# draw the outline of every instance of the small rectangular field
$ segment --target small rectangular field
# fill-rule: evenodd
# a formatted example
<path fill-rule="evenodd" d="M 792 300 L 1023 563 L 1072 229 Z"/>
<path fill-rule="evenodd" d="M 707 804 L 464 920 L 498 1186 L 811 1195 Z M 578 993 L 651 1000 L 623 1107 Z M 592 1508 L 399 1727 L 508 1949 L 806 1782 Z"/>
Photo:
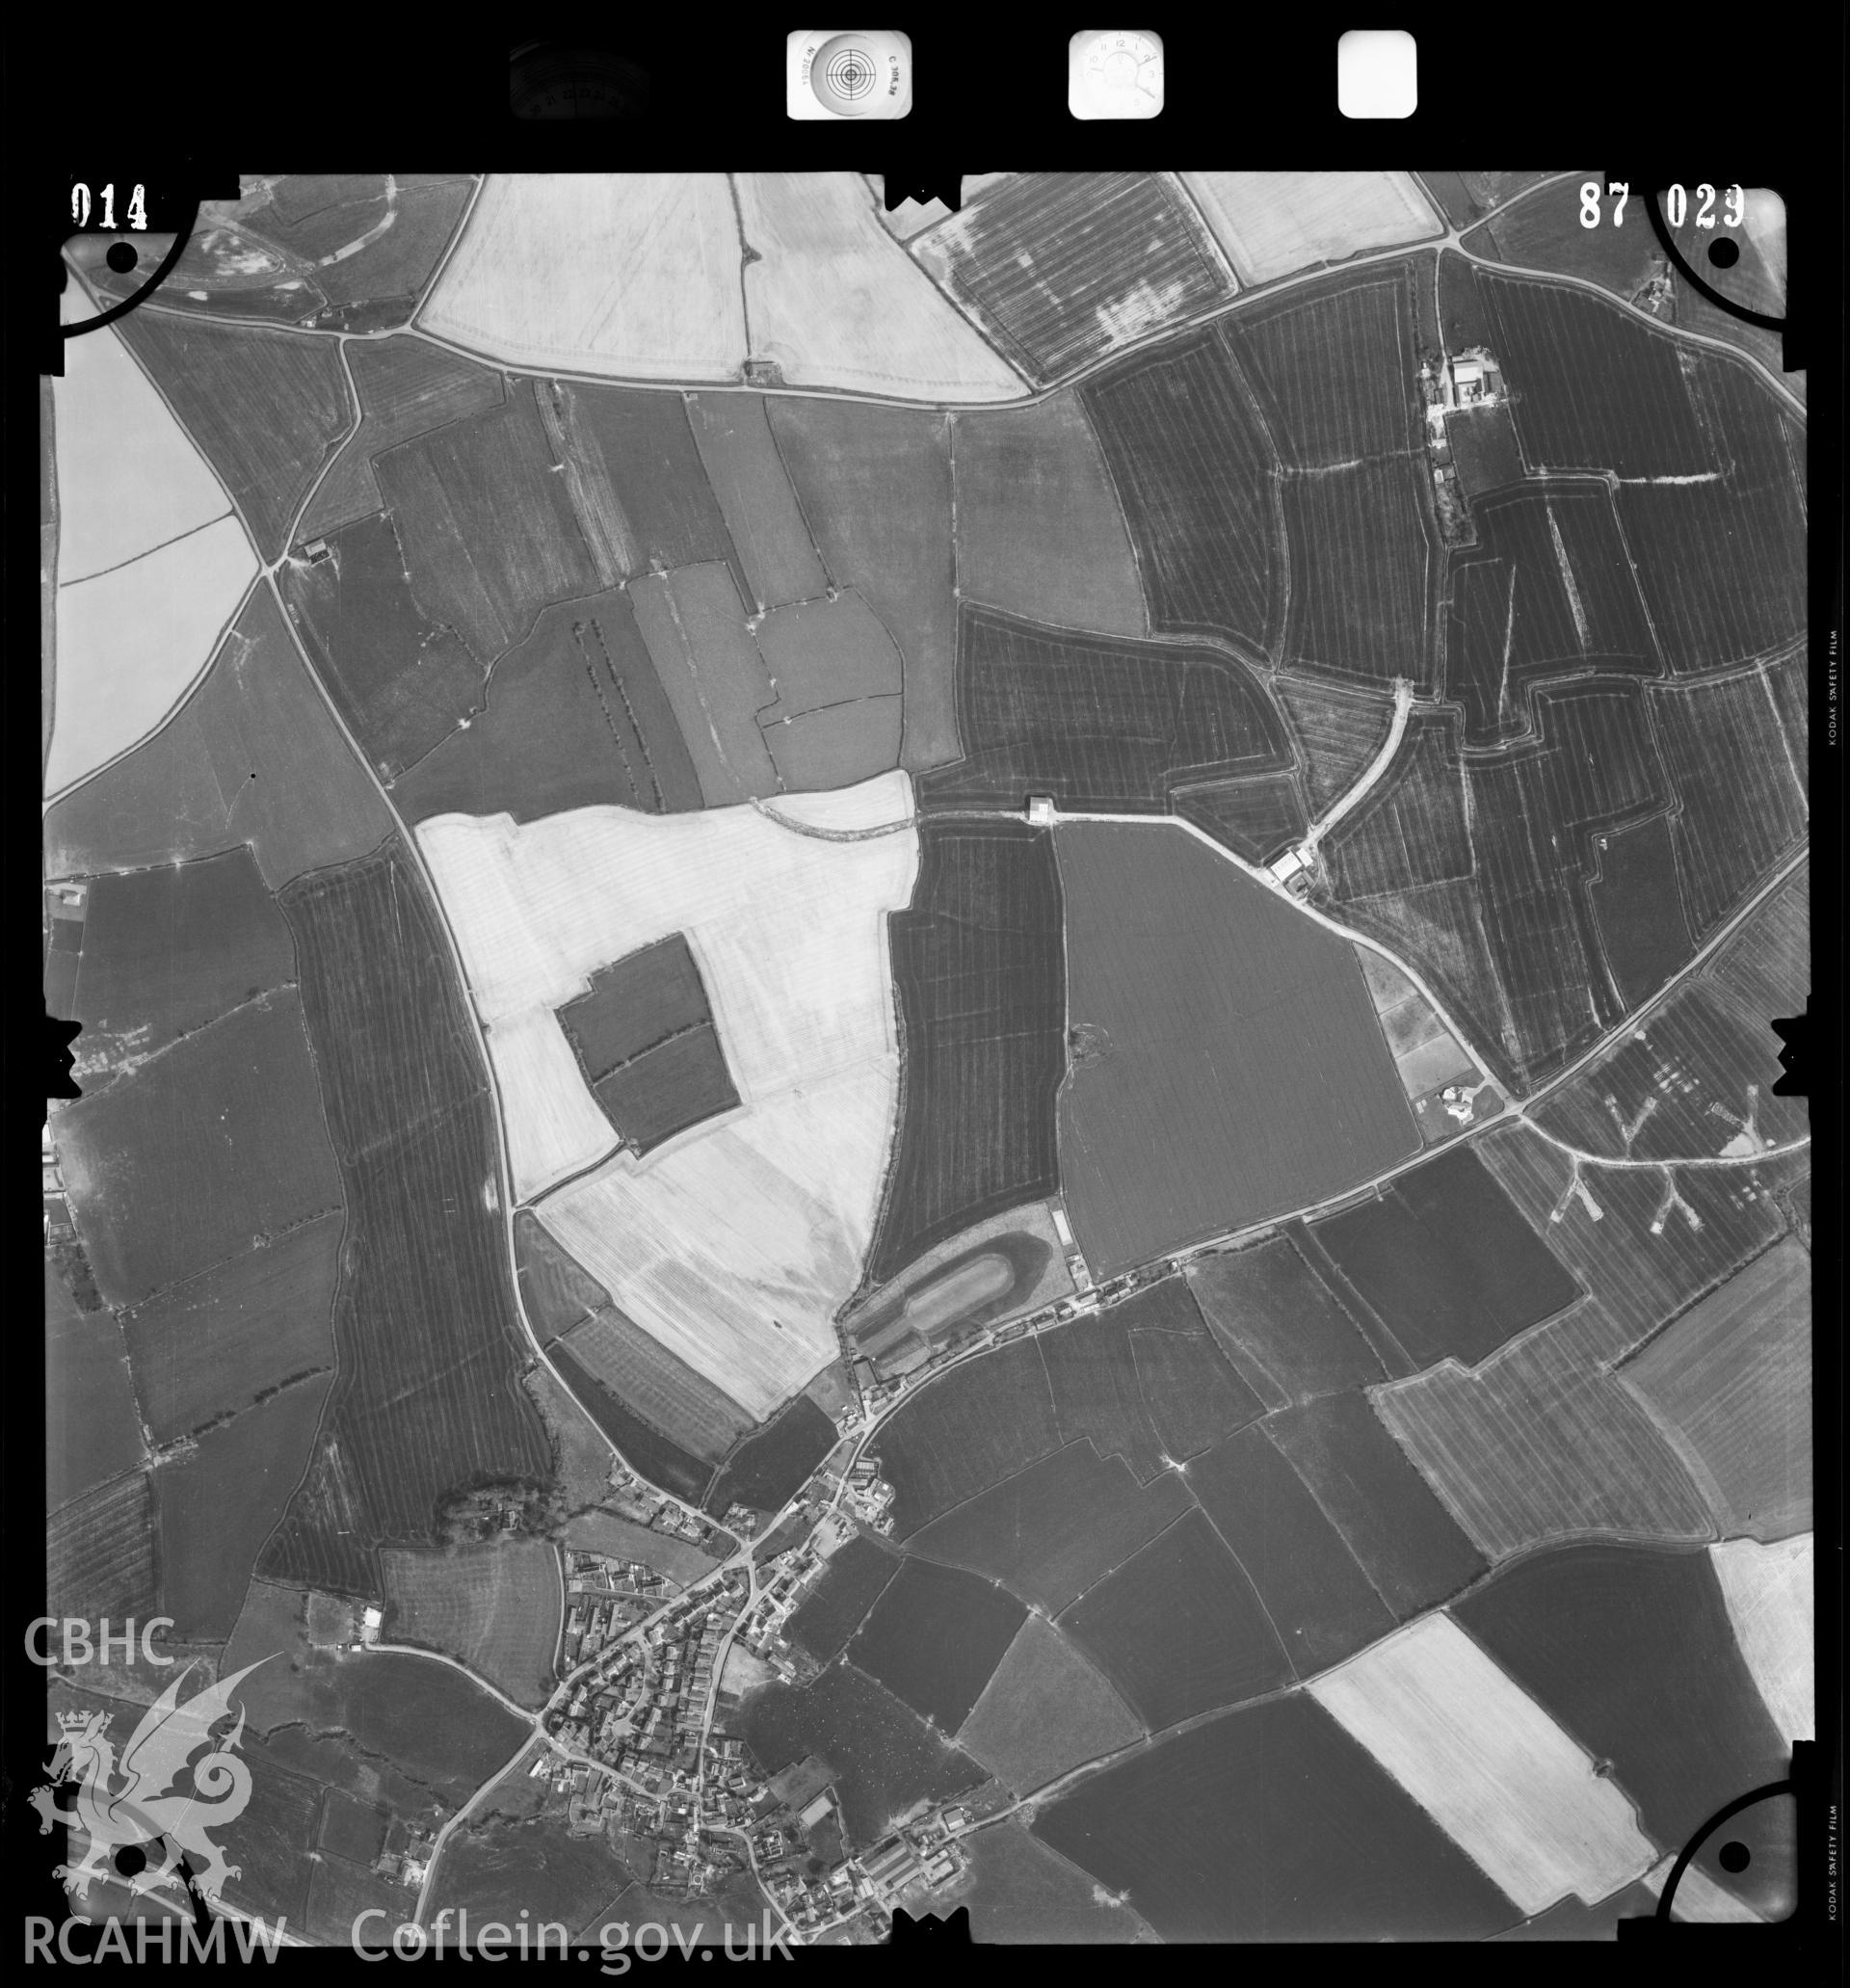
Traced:
<path fill-rule="evenodd" d="M 1408 172 L 1183 172 L 1181 178 L 1244 282 L 1258 285 L 1312 263 L 1340 261 L 1361 252 L 1424 239 L 1443 230 Z"/>
<path fill-rule="evenodd" d="M 965 306 L 1033 383 L 1044 385 L 1145 334 L 1205 310 L 1231 295 L 1234 287 L 1203 228 L 1165 173 L 1123 172 L 1016 173 L 979 192 L 964 209 L 910 244 L 912 254 Z"/>
<path fill-rule="evenodd" d="M 709 483 L 747 575 L 753 599 L 760 609 L 824 596 L 829 583 L 769 425 L 762 396 L 727 393 L 686 396 L 687 417 Z"/>
<path fill-rule="evenodd" d="M 1070 1213 L 1088 1260 L 1101 1276 L 1335 1194 L 1414 1151 L 1417 1136 L 1352 950 L 1177 830 L 1082 823 L 1055 831 L 1067 909 L 1068 1022 L 1099 1031 L 1097 1051 L 1079 1055 L 1060 1099 L 1060 1153 Z"/>
<path fill-rule="evenodd" d="M 1619 1376 L 1650 1412 L 1713 1498 L 1715 1518 L 1725 1532 L 1774 1541 L 1810 1528 L 1812 1521 L 1811 1258 L 1796 1237 L 1788 1236 L 1693 1308 L 1624 1366 Z"/>
<path fill-rule="evenodd" d="M 507 1537 L 438 1551 L 387 1550 L 381 1554 L 388 1611 L 383 1637 L 389 1641 L 424 1644 L 454 1657 L 519 1703 L 537 1708 L 545 1702 L 554 1684 L 553 1659 L 559 1632 L 563 1592 L 557 1548 L 545 1541 L 521 1537 Z"/>
<path fill-rule="evenodd" d="M 1281 487 L 1290 564 L 1290 603 L 1281 658 L 1286 666 L 1386 686 L 1400 676 L 1424 684 L 1431 679 L 1428 596 L 1438 551 L 1427 536 L 1421 487 L 1423 469 L 1410 455 L 1344 464 L 1318 474 L 1286 473 Z"/>
<path fill-rule="evenodd" d="M 1044 623 L 1060 623 L 1094 631 L 1139 637 L 1146 632 L 1147 613 L 1136 562 L 1101 451 L 1077 394 L 1067 390 L 1025 409 L 959 413 L 953 424 L 957 574 L 962 597 Z"/>
<path fill-rule="evenodd" d="M 903 1023 L 903 1113 L 866 1269 L 870 1282 L 885 1283 L 917 1255 L 990 1214 L 1054 1191 L 1059 1181 L 1054 1121 L 1055 1096 L 1065 1072 L 1061 889 L 1051 836 L 1016 822 L 954 823 L 922 827 L 917 879 L 910 906 L 891 914 L 886 925 Z"/>
<path fill-rule="evenodd" d="M 1625 1795 L 1608 1780 L 1597 1778 L 1590 1756 L 1442 1612 L 1412 1626 L 1308 1686 L 1310 1696 L 1344 1726 L 1526 1913 L 1537 1913 L 1571 1894 L 1590 1904 L 1642 1875 L 1656 1862 L 1656 1847 L 1638 1828 Z"/>

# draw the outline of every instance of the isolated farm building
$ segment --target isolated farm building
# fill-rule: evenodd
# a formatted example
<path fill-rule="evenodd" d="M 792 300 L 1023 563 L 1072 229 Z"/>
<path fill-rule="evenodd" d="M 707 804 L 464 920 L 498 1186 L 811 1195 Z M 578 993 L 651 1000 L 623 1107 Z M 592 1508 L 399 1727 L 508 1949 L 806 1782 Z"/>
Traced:
<path fill-rule="evenodd" d="M 1052 827 L 1055 819 L 1055 809 L 1053 798 L 1044 795 L 1031 795 L 1027 797 L 1025 809 L 1026 819 L 1030 826 L 1041 827 Z"/>

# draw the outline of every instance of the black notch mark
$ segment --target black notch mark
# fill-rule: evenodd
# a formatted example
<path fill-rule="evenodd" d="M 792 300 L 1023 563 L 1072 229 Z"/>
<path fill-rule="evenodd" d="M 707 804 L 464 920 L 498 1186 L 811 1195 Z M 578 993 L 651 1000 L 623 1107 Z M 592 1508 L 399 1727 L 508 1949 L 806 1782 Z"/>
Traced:
<path fill-rule="evenodd" d="M 962 203 L 962 174 L 930 174 L 922 176 L 889 173 L 884 176 L 884 201 L 886 211 L 890 213 L 905 199 L 914 199 L 924 205 L 936 197 L 952 212 L 959 211 Z"/>
<path fill-rule="evenodd" d="M 1814 1050 L 1809 994 L 1806 1013 L 1799 1017 L 1772 1021 L 1770 1025 L 1784 1045 L 1780 1059 L 1784 1074 L 1772 1088 L 1773 1096 L 1784 1098 L 1809 1098 L 1811 1093 L 1811 1074 Z"/>
<path fill-rule="evenodd" d="M 922 1948 L 972 1947 L 969 1908 L 965 1904 L 947 1915 L 927 1914 L 916 1920 L 903 1908 L 893 1910 L 891 1931 L 887 1944 L 890 1948 L 916 1950 Z"/>
<path fill-rule="evenodd" d="M 75 1063 L 69 1047 L 82 1030 L 81 1022 L 53 1017 L 46 1008 L 41 1036 L 41 1057 L 45 1081 L 44 1094 L 48 1100 L 77 1100 L 83 1094 L 70 1075 Z"/>

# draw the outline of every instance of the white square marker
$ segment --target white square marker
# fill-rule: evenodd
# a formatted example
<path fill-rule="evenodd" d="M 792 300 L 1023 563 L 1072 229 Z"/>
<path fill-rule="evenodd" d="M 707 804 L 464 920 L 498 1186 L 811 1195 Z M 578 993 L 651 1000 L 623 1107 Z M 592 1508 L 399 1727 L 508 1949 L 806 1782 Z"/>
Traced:
<path fill-rule="evenodd" d="M 1155 118 L 1163 107 L 1163 49 L 1160 36 L 1151 31 L 1080 31 L 1070 41 L 1069 109 L 1071 116 L 1084 120 Z"/>
<path fill-rule="evenodd" d="M 1338 38 L 1338 109 L 1346 119 L 1405 119 L 1413 114 L 1417 104 L 1417 59 L 1415 38 L 1405 30 L 1352 30 Z"/>
<path fill-rule="evenodd" d="M 912 100 L 912 47 L 909 36 L 895 31 L 793 31 L 787 40 L 786 115 L 797 120 L 891 120 L 908 116 Z"/>

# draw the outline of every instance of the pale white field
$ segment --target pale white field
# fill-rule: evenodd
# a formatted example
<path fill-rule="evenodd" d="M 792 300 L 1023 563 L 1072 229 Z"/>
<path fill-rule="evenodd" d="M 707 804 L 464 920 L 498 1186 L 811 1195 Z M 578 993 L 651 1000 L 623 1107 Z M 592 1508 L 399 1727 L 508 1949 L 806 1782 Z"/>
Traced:
<path fill-rule="evenodd" d="M 227 515 L 184 538 L 164 543 L 122 566 L 59 588 L 56 616 L 55 719 L 45 781 L 46 794 L 54 795 L 137 743 L 170 712 L 208 663 L 257 569 L 256 557 L 237 517 Z"/>
<path fill-rule="evenodd" d="M 862 176 L 848 172 L 748 172 L 735 175 L 746 239 L 761 257 L 745 270 L 752 355 L 776 358 L 790 384 L 849 386 L 905 397 L 975 403 L 1019 398 L 1027 384 L 917 269 L 876 217 Z"/>
<path fill-rule="evenodd" d="M 1430 238 L 1443 232 L 1441 225 L 1406 172 L 1217 172 L 1179 174 L 1243 282 L 1260 284 L 1313 263 L 1340 260 L 1361 252 Z"/>
<path fill-rule="evenodd" d="M 1657 1853 L 1637 1826 L 1630 1804 L 1613 1782 L 1595 1777 L 1592 1761 L 1546 1711 L 1516 1684 L 1448 1616 L 1437 1612 L 1415 1622 L 1305 1687 L 1526 1914 L 1537 1914 L 1572 1893 L 1592 1904 L 1647 1872 Z"/>
<path fill-rule="evenodd" d="M 95 574 L 230 513 L 231 500 L 193 443 L 110 326 L 65 341 L 65 375 L 52 381 L 60 517 L 58 578 L 61 583 Z M 61 320 L 67 324 L 91 313 L 74 283 L 61 297 Z"/>
<path fill-rule="evenodd" d="M 436 335 L 515 363 L 641 379 L 724 381 L 738 378 L 746 352 L 739 236 L 730 194 L 724 173 L 588 173 L 490 174 L 459 244 L 417 322 Z"/>
<path fill-rule="evenodd" d="M 918 862 L 909 779 L 896 771 L 844 793 L 803 797 L 802 808 L 856 826 L 910 824 L 865 840 L 839 841 L 799 833 L 749 806 L 663 817 L 595 807 L 517 827 L 511 817 L 437 816 L 415 831 L 453 926 L 482 1016 L 511 1127 L 520 1125 L 523 1197 L 574 1170 L 562 1159 L 589 1139 L 595 1107 L 555 1017 L 598 968 L 674 932 L 687 933 L 743 1109 L 688 1130 L 639 1160 L 626 1153 L 540 1204 L 541 1217 L 633 1319 L 760 1416 L 835 1356 L 832 1314 L 855 1285 L 868 1239 L 897 1098 L 897 1047 L 885 916 L 910 900 Z"/>
<path fill-rule="evenodd" d="M 489 1046 L 502 1090 L 516 1202 L 524 1202 L 553 1182 L 585 1168 L 612 1150 L 618 1136 L 584 1082 L 571 1047 L 557 1021 L 544 1011 L 528 1009 L 503 1020 L 490 1030 Z"/>
<path fill-rule="evenodd" d="M 1718 1886 L 1698 1865 L 1690 1864 L 1679 1878 L 1672 1910 L 1672 1919 L 1691 1923 L 1736 1924 L 1761 1923 L 1760 1917 L 1750 1906 Z M 1644 1883 L 1653 1895 L 1660 1897 L 1675 1862 L 1675 1857 L 1667 1857 L 1644 1878 Z"/>
<path fill-rule="evenodd" d="M 537 1211 L 549 1232 L 614 1297 L 624 1312 L 759 1419 L 771 1414 L 838 1354 L 832 1314 L 855 1285 L 871 1232 L 897 1096 L 897 1059 L 883 1056 L 753 1105 L 746 1112 L 683 1134 L 639 1162 L 628 1154 L 541 1202 Z"/>
<path fill-rule="evenodd" d="M 1775 1724 L 1787 1740 L 1815 1738 L 1814 1626 L 1814 1536 L 1809 1532 L 1768 1545 L 1747 1538 L 1723 1541 L 1708 1548 L 1740 1649 Z"/>

